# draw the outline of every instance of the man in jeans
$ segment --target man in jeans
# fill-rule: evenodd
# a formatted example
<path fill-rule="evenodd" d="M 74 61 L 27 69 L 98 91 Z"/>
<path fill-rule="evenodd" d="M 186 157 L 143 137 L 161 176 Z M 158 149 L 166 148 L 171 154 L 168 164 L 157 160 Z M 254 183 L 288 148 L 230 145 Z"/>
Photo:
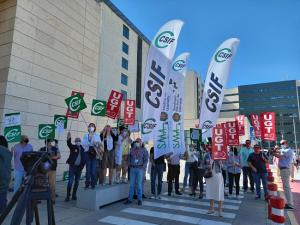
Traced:
<path fill-rule="evenodd" d="M 248 158 L 251 153 L 253 153 L 253 148 L 251 148 L 251 141 L 246 139 L 245 146 L 241 147 L 240 153 L 242 158 L 242 162 L 243 180 L 243 190 L 246 192 L 248 189 L 248 179 L 249 177 L 250 184 L 250 188 L 253 194 L 254 192 L 254 182 L 251 170 L 248 163 Z"/>
<path fill-rule="evenodd" d="M 14 188 L 14 193 L 16 193 L 20 187 L 22 183 L 25 172 L 22 164 L 20 160 L 21 157 L 24 152 L 32 152 L 33 150 L 33 148 L 31 144 L 29 144 L 29 140 L 27 136 L 23 135 L 21 137 L 20 143 L 17 144 L 12 147 L 12 152 L 14 160 L 14 171 L 15 175 Z"/>
<path fill-rule="evenodd" d="M 128 156 L 128 161 L 130 169 L 130 184 L 129 195 L 128 200 L 123 204 L 131 204 L 133 200 L 133 196 L 136 188 L 137 188 L 137 191 L 138 205 L 142 205 L 142 194 L 143 190 L 142 186 L 143 184 L 144 172 L 146 168 L 148 161 L 148 153 L 146 149 L 142 146 L 142 140 L 139 138 L 137 138 L 132 147 Z"/>
<path fill-rule="evenodd" d="M 287 203 L 285 206 L 286 209 L 294 209 L 293 197 L 290 186 L 290 168 L 292 164 L 293 158 L 293 150 L 289 148 L 286 140 L 281 140 L 280 145 L 281 143 L 281 147 L 280 152 L 276 152 L 275 155 L 279 160 L 278 165 L 280 172 L 281 177 L 284 191 L 286 197 Z"/>
<path fill-rule="evenodd" d="M 67 187 L 67 195 L 65 200 L 67 203 L 70 199 L 71 191 L 73 184 L 74 179 L 75 177 L 75 181 L 72 194 L 72 200 L 77 200 L 77 196 L 76 195 L 82 170 L 85 164 L 85 158 L 84 149 L 81 144 L 81 140 L 79 137 L 75 138 L 75 145 L 72 144 L 71 139 L 71 134 L 72 133 L 68 132 L 67 137 L 67 146 L 69 147 L 70 153 L 66 163 L 69 164 L 69 179 Z"/>
<path fill-rule="evenodd" d="M 151 171 L 151 190 L 152 196 L 149 198 L 156 198 L 160 199 L 160 196 L 162 188 L 162 182 L 163 174 L 165 167 L 164 155 L 161 156 L 156 159 L 154 159 L 154 150 L 153 146 L 150 150 Z M 158 181 L 157 187 L 157 191 L 155 190 L 156 188 L 156 176 Z"/>
<path fill-rule="evenodd" d="M 252 170 L 252 173 L 256 187 L 256 195 L 255 199 L 260 199 L 261 195 L 261 182 L 262 182 L 264 193 L 265 200 L 267 200 L 267 194 L 268 196 L 267 189 L 267 176 L 266 163 L 268 163 L 268 159 L 266 155 L 262 152 L 260 151 L 261 149 L 259 145 L 255 145 L 254 148 L 254 152 L 249 155 L 248 160 L 249 166 Z"/>

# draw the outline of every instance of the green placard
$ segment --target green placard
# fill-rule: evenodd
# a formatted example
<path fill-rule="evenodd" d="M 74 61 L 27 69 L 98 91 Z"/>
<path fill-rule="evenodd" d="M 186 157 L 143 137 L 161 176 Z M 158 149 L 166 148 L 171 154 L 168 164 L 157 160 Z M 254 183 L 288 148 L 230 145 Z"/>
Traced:
<path fill-rule="evenodd" d="M 77 95 L 71 96 L 65 99 L 65 101 L 69 109 L 72 113 L 78 112 L 86 108 L 87 108 L 86 103 L 85 104 L 83 97 L 79 94 L 75 94 Z"/>
<path fill-rule="evenodd" d="M 92 102 L 91 115 L 98 116 L 106 116 L 106 103 L 107 105 L 106 101 L 99 100 L 95 99 L 94 98 Z"/>
<path fill-rule="evenodd" d="M 66 116 L 64 115 L 54 115 L 54 123 L 56 130 L 58 127 L 62 128 L 67 129 L 67 121 L 68 121 Z"/>
<path fill-rule="evenodd" d="M 190 137 L 192 141 L 194 141 L 201 142 L 202 140 L 202 134 L 201 129 L 195 128 L 190 128 Z"/>
<path fill-rule="evenodd" d="M 55 125 L 53 124 L 39 124 L 38 129 L 38 138 L 41 139 L 54 139 L 55 137 Z"/>
<path fill-rule="evenodd" d="M 21 126 L 12 126 L 10 127 L 5 127 L 4 129 L 4 133 L 5 137 L 9 144 L 10 143 L 15 142 L 19 142 L 21 138 Z"/>

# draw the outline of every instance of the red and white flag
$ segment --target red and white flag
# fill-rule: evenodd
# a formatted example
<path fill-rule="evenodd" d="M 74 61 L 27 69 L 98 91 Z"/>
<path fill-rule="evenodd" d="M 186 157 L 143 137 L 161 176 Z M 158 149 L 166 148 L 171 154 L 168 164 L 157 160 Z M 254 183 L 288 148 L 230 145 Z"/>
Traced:
<path fill-rule="evenodd" d="M 259 115 L 255 114 L 251 114 L 250 116 L 252 125 L 254 129 L 254 131 L 255 137 L 260 138 L 261 136 L 261 124 Z"/>
<path fill-rule="evenodd" d="M 226 122 L 226 129 L 227 127 L 226 132 L 227 142 L 228 146 L 239 146 L 239 140 L 238 129 L 237 122 L 235 121 L 229 121 L 231 122 Z"/>
<path fill-rule="evenodd" d="M 261 116 L 262 134 L 262 140 L 272 141 L 276 141 L 276 136 L 275 119 L 275 113 L 273 112 L 263 112 L 262 114 L 261 112 Z"/>
<path fill-rule="evenodd" d="M 237 115 L 235 118 L 236 123 L 237 121 L 238 131 L 238 135 L 241 136 L 245 135 L 245 116 L 243 115 Z"/>
<path fill-rule="evenodd" d="M 215 160 L 226 160 L 227 158 L 227 152 L 226 137 L 226 133 L 224 127 L 220 126 L 218 126 L 213 128 L 212 147 L 212 158 Z"/>
<path fill-rule="evenodd" d="M 109 97 L 108 102 L 107 100 L 106 113 L 107 117 L 114 119 L 115 119 L 120 109 L 121 104 L 122 100 L 123 94 L 114 90 L 112 90 Z"/>
<path fill-rule="evenodd" d="M 135 123 L 136 106 L 136 104 L 135 100 L 132 100 L 128 99 L 125 101 L 124 114 L 124 125 L 134 125 Z"/>

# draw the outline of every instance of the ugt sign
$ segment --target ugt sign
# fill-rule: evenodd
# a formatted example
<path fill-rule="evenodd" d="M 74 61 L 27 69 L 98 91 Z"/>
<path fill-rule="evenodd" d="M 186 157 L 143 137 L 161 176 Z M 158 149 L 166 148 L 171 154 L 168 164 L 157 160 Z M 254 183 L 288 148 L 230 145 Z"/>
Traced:
<path fill-rule="evenodd" d="M 123 94 L 114 90 L 112 90 L 106 106 L 106 113 L 107 117 L 114 119 L 115 119 L 120 109 L 121 104 L 122 100 Z"/>
<path fill-rule="evenodd" d="M 276 141 L 276 137 L 275 120 L 275 113 L 273 112 L 264 112 L 261 114 L 262 128 L 262 140 L 275 141 Z"/>
<path fill-rule="evenodd" d="M 128 99 L 125 101 L 124 114 L 124 125 L 134 125 L 135 121 L 135 119 L 136 105 L 135 100 L 132 100 Z"/>
<path fill-rule="evenodd" d="M 223 160 L 227 159 L 227 152 L 226 135 L 225 128 L 221 126 L 219 126 L 213 128 L 212 147 L 212 158 L 215 160 Z"/>

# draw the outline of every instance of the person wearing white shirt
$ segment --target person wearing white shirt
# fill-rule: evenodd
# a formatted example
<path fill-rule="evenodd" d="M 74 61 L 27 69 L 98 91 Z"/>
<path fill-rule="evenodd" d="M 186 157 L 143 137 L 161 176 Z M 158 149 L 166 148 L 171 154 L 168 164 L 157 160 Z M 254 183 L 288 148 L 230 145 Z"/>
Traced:
<path fill-rule="evenodd" d="M 94 123 L 90 123 L 88 127 L 88 133 L 84 135 L 82 141 L 82 145 L 84 149 L 85 155 L 86 170 L 86 174 L 85 189 L 89 188 L 91 186 L 92 189 L 94 189 L 96 184 L 96 156 L 97 148 L 99 148 L 101 140 L 99 134 L 96 134 L 96 127 Z"/>

